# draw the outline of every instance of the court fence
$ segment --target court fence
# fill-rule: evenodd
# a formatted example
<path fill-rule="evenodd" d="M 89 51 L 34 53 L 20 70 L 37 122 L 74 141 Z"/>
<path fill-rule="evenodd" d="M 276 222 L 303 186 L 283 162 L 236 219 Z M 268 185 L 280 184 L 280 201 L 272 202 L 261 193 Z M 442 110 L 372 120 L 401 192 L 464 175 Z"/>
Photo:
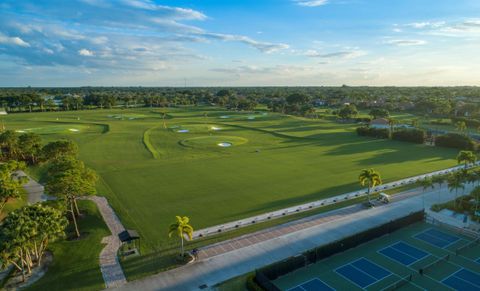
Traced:
<path fill-rule="evenodd" d="M 255 281 L 264 289 L 268 291 L 281 291 L 278 287 L 274 285 L 273 281 L 282 276 L 326 258 L 338 253 L 343 252 L 364 243 L 395 231 L 399 229 L 424 220 L 424 211 L 413 212 L 402 218 L 394 220 L 379 226 L 350 236 L 342 239 L 310 250 L 298 255 L 286 259 L 262 268 L 255 271 Z"/>

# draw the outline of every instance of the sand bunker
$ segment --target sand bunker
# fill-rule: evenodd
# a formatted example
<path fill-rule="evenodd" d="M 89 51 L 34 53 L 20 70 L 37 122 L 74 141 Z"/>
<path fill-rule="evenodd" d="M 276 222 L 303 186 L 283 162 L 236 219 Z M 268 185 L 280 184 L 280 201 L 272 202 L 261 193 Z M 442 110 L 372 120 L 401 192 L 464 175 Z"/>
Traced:
<path fill-rule="evenodd" d="M 221 128 L 212 126 L 211 129 L 215 131 L 221 130 Z"/>
<path fill-rule="evenodd" d="M 256 118 L 254 116 L 250 116 L 246 119 L 250 120 L 254 120 Z"/>
<path fill-rule="evenodd" d="M 223 142 L 216 144 L 221 147 L 231 147 L 232 145 L 231 143 L 227 142 Z"/>
<path fill-rule="evenodd" d="M 226 115 L 222 116 L 220 116 L 220 118 L 225 119 L 230 118 L 230 116 Z"/>
<path fill-rule="evenodd" d="M 74 132 L 79 132 L 79 130 L 77 129 L 70 128 L 69 131 Z"/>
<path fill-rule="evenodd" d="M 15 132 L 20 133 L 24 133 L 27 131 L 23 130 L 17 130 Z"/>
<path fill-rule="evenodd" d="M 187 133 L 190 131 L 186 129 L 182 129 L 177 131 L 179 133 Z"/>

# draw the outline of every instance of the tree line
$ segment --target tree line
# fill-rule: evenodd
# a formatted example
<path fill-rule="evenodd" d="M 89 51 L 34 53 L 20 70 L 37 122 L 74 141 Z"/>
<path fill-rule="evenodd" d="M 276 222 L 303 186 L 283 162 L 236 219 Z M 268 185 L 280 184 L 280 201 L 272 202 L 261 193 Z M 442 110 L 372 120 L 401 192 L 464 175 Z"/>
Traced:
<path fill-rule="evenodd" d="M 1 163 L 0 168 L 0 215 L 9 200 L 21 198 L 22 186 L 27 182 L 27 178 L 18 174 L 18 170 L 23 170 L 28 165 L 41 167 L 46 169 L 45 175 L 46 192 L 50 195 L 55 197 L 57 201 L 46 203 L 46 202 L 25 206 L 8 213 L 0 224 L 0 267 L 14 266 L 17 271 L 21 273 L 24 280 L 34 267 L 40 266 L 49 244 L 57 240 L 66 238 L 66 228 L 71 222 L 74 238 L 80 238 L 81 234 L 77 222 L 81 215 L 77 202 L 80 197 L 95 194 L 95 184 L 98 178 L 95 172 L 84 165 L 82 161 L 78 160 L 78 146 L 70 140 L 59 140 L 44 144 L 40 136 L 33 133 L 18 134 L 12 131 L 5 131 L 0 136 Z"/>

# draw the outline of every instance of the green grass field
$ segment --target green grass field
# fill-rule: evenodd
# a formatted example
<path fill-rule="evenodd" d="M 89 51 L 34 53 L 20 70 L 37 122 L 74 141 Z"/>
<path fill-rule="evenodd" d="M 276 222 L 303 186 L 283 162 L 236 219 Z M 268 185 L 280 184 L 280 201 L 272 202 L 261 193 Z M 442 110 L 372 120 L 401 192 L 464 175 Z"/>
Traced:
<path fill-rule="evenodd" d="M 248 113 L 231 112 L 209 107 L 189 107 L 189 108 L 105 110 L 16 114 L 3 117 L 8 129 L 37 132 L 47 140 L 66 138 L 76 141 L 80 147 L 80 158 L 100 174 L 99 195 L 106 195 L 125 225 L 141 232 L 143 253 L 169 248 L 178 242 L 167 239 L 166 230 L 176 214 L 189 216 L 194 227 L 198 229 L 301 203 L 339 194 L 359 188 L 357 181 L 359 170 L 372 166 L 381 172 L 385 182 L 455 165 L 456 151 L 406 143 L 357 137 L 354 131 L 356 125 L 337 123 L 329 118 L 312 120 L 266 112 Z M 217 146 L 222 142 L 231 143 L 230 147 Z M 33 174 L 39 175 L 40 171 L 34 169 Z M 163 120 L 163 112 L 167 112 L 167 118 Z"/>
<path fill-rule="evenodd" d="M 304 289 L 291 289 L 311 280 L 317 278 L 332 288 L 339 290 L 362 290 L 355 282 L 362 282 L 359 277 L 364 278 L 369 276 L 361 271 L 353 277 L 345 278 L 339 270 L 352 262 L 365 259 L 391 273 L 377 277 L 378 281 L 366 286 L 363 290 L 381 290 L 396 283 L 412 274 L 412 280 L 403 281 L 406 284 L 394 290 L 453 290 L 446 286 L 442 281 L 463 268 L 480 275 L 480 265 L 476 262 L 480 256 L 480 245 L 476 244 L 461 251 L 456 255 L 455 250 L 463 246 L 472 245 L 473 239 L 445 229 L 434 227 L 435 229 L 459 239 L 443 248 L 431 244 L 423 240 L 419 240 L 415 236 L 420 233 L 430 230 L 434 226 L 424 223 L 415 224 L 361 245 L 342 253 L 337 254 L 306 267 L 294 271 L 275 280 L 274 284 L 282 290 L 292 290 L 299 291 Z M 384 249 L 399 242 L 410 246 L 424 252 L 425 256 L 409 265 L 404 264 L 380 253 Z M 448 255 L 449 259 L 436 264 L 432 267 L 426 269 L 423 276 L 418 273 L 419 269 L 428 266 L 439 259 Z M 372 269 L 364 268 L 367 273 L 371 274 Z M 353 276 L 352 272 L 346 272 L 347 276 Z M 405 253 L 400 253 L 401 258 L 406 257 Z M 394 254 L 393 258 L 398 258 L 398 255 Z M 362 283 L 369 284 L 368 280 Z M 380 276 L 380 272 L 375 274 Z"/>

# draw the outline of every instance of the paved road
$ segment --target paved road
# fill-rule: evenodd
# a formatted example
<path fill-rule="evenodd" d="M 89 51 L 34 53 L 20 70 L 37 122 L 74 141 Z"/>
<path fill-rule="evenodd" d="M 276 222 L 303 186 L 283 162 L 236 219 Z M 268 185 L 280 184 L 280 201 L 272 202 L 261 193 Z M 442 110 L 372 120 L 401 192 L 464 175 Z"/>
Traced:
<path fill-rule="evenodd" d="M 169 271 L 161 273 L 139 280 L 128 283 L 117 290 L 200 290 L 200 286 L 204 285 L 211 286 L 261 267 L 284 259 L 315 247 L 341 239 L 355 233 L 360 232 L 404 216 L 411 212 L 423 210 L 423 203 L 428 208 L 433 204 L 450 200 L 454 198 L 454 194 L 449 192 L 445 187 L 441 189 L 435 189 L 427 192 L 423 195 L 419 195 L 419 189 L 408 191 L 398 197 L 396 202 L 372 209 L 341 213 L 340 210 L 329 212 L 333 215 L 339 215 L 333 220 L 325 219 L 326 216 L 316 216 L 322 223 L 304 220 L 304 224 L 297 224 L 293 223 L 285 227 L 291 231 L 275 237 L 268 238 L 262 233 L 264 238 L 256 243 L 246 241 L 247 247 L 236 248 L 229 251 L 222 245 L 219 253 L 204 251 L 207 255 L 197 262 Z M 472 187 L 467 187 L 467 191 Z"/>
<path fill-rule="evenodd" d="M 28 204 L 35 204 L 35 203 L 44 201 L 49 200 L 49 196 L 45 195 L 44 192 L 44 186 L 40 184 L 36 181 L 31 178 L 24 172 L 20 170 L 18 171 L 17 172 L 18 176 L 22 177 L 24 176 L 28 178 L 28 182 L 27 183 L 23 185 L 23 187 L 27 193 L 27 200 Z"/>

